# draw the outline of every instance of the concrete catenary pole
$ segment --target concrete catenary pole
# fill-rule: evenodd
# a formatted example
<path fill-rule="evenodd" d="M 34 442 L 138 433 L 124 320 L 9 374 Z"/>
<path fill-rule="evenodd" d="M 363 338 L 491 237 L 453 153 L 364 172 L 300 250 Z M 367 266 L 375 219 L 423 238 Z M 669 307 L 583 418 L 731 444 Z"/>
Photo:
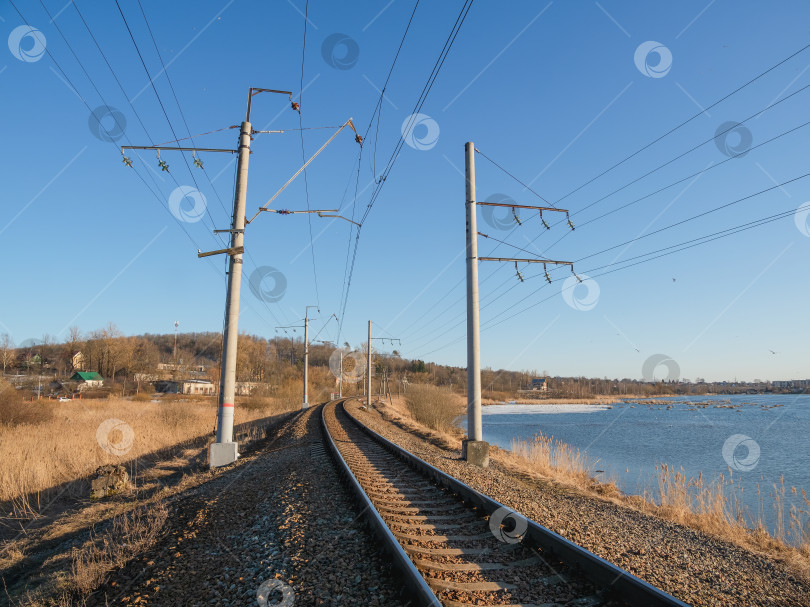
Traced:
<path fill-rule="evenodd" d="M 463 453 L 464 459 L 483 466 L 488 465 L 488 445 L 483 442 L 481 406 L 480 334 L 479 315 L 477 232 L 474 144 L 468 141 L 465 145 L 466 193 L 466 245 L 467 249 L 466 262 L 467 304 L 467 404 L 468 436 L 463 445 Z"/>
<path fill-rule="evenodd" d="M 230 254 L 225 314 L 224 341 L 218 407 L 218 420 L 216 442 L 210 447 L 210 467 L 225 466 L 238 458 L 237 443 L 233 442 L 233 428 L 239 309 L 240 299 L 243 254 L 239 252 L 244 245 L 246 197 L 251 135 L 251 123 L 245 120 L 241 125 L 231 237 L 231 247 L 234 251 Z"/>
<path fill-rule="evenodd" d="M 308 314 L 308 307 L 305 314 L 304 337 L 304 361 L 303 384 L 303 398 L 302 409 L 306 409 L 309 407 L 308 398 L 308 369 L 309 351 L 308 328 L 309 323 Z"/>
<path fill-rule="evenodd" d="M 371 383 L 372 371 L 371 362 L 372 358 L 371 351 L 371 329 L 372 321 L 368 320 L 368 331 L 367 354 L 367 364 L 366 377 L 367 381 L 366 390 L 366 405 L 369 410 L 371 407 Z"/>
<path fill-rule="evenodd" d="M 339 355 L 340 359 L 340 366 L 339 389 L 339 398 L 343 398 L 343 390 L 342 392 L 343 386 L 343 352 L 341 348 Z"/>

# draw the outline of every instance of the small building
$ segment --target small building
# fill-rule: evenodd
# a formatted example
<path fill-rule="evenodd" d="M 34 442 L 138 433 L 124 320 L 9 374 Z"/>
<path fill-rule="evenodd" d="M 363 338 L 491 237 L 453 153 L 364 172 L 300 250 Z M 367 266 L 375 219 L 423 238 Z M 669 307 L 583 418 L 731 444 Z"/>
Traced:
<path fill-rule="evenodd" d="M 548 383 L 545 378 L 536 378 L 531 380 L 530 390 L 538 390 L 544 392 L 548 390 Z"/>
<path fill-rule="evenodd" d="M 85 360 L 84 356 L 81 351 L 77 351 L 79 352 L 74 353 L 71 360 L 72 366 L 75 371 L 85 371 Z"/>
<path fill-rule="evenodd" d="M 77 371 L 70 378 L 70 380 L 79 382 L 79 389 L 93 388 L 102 387 L 104 381 L 100 374 L 96 372 Z"/>
<path fill-rule="evenodd" d="M 207 380 L 188 379 L 184 380 L 160 380 L 155 382 L 155 390 L 160 393 L 171 394 L 198 395 L 211 395 L 215 394 L 215 387 L 213 383 Z"/>
<path fill-rule="evenodd" d="M 182 383 L 178 381 L 168 380 L 160 380 L 154 382 L 156 392 L 160 393 L 169 394 L 177 394 L 182 393 Z"/>
<path fill-rule="evenodd" d="M 259 382 L 235 382 L 235 395 L 242 396 L 248 396 L 255 392 L 259 386 Z"/>
<path fill-rule="evenodd" d="M 207 366 L 203 364 L 185 364 L 181 362 L 177 364 L 173 363 L 158 363 L 157 369 L 161 371 L 188 371 L 202 373 L 207 370 Z"/>
<path fill-rule="evenodd" d="M 214 394 L 214 385 L 211 381 L 194 379 L 182 380 L 182 394 L 197 395 L 210 395 Z"/>

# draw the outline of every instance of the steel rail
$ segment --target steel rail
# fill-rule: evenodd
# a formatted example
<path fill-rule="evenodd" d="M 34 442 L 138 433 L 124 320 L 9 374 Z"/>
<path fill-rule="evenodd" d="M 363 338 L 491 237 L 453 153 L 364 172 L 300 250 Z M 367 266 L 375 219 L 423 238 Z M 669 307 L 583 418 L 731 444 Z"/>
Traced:
<path fill-rule="evenodd" d="M 688 607 L 690 606 L 654 586 L 530 519 L 526 519 L 528 523 L 527 539 L 533 544 L 580 569 L 589 580 L 604 586 L 603 590 L 612 590 L 631 605 L 641 607 Z M 462 497 L 463 500 L 476 506 L 489 515 L 502 508 L 513 510 L 428 463 L 367 427 L 350 413 L 344 406 L 346 399 L 337 402 L 349 418 L 369 437 L 415 470 Z M 355 491 L 360 491 L 381 525 L 385 525 L 352 474 L 355 484 Z M 329 435 L 322 416 L 325 432 Z M 403 550 L 404 558 L 411 562 Z"/>
<path fill-rule="evenodd" d="M 434 607 L 442 607 L 441 603 L 381 517 L 336 445 L 328 429 L 325 417 L 326 408 L 334 402 L 342 403 L 344 401 L 333 401 L 323 406 L 321 410 L 321 425 L 329 449 L 342 474 L 347 480 L 353 492 L 364 507 L 362 513 L 367 513 L 374 535 L 381 541 L 384 549 L 393 559 L 393 563 L 405 580 L 405 585 L 409 592 L 419 601 L 419 605 Z"/>

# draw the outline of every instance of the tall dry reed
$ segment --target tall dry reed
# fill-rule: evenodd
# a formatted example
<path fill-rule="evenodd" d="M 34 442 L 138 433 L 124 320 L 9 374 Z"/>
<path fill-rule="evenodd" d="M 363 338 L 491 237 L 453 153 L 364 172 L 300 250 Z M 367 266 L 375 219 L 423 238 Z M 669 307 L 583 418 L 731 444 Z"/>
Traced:
<path fill-rule="evenodd" d="M 512 439 L 510 449 L 513 455 L 526 461 L 534 469 L 542 474 L 555 477 L 562 475 L 578 481 L 590 479 L 595 462 L 589 462 L 586 456 L 577 449 L 564 442 L 541 433 L 537 433 L 530 441 Z"/>

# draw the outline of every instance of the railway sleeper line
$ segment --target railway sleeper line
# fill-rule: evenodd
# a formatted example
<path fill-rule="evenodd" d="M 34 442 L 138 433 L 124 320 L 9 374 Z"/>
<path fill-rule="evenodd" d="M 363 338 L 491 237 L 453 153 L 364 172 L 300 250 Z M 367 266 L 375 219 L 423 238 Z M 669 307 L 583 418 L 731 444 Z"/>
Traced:
<path fill-rule="evenodd" d="M 332 401 L 322 408 L 322 420 L 328 447 L 359 500 L 364 503 L 373 530 L 405 578 L 407 587 L 417 604 L 456 607 L 471 605 L 508 605 L 524 607 L 612 607 L 631 605 L 683 607 L 683 603 L 539 525 L 520 516 L 502 516 L 513 511 L 423 461 L 365 427 L 345 410 L 343 401 Z M 501 526 L 502 521 L 527 524 L 525 534 Z"/>

